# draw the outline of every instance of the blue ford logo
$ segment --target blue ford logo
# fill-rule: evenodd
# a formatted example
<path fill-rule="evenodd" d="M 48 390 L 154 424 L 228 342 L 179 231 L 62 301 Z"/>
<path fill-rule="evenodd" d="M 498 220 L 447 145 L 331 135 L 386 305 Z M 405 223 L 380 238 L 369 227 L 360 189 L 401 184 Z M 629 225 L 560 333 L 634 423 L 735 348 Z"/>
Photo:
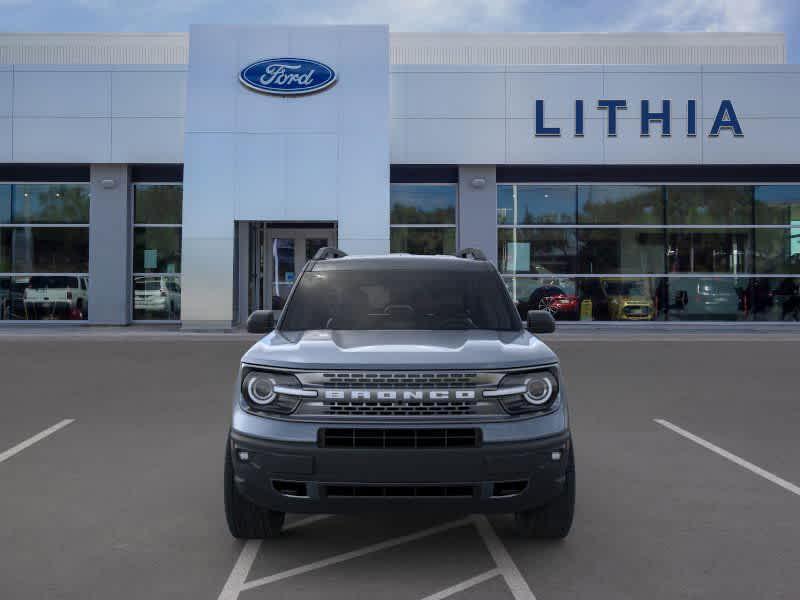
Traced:
<path fill-rule="evenodd" d="M 336 72 L 325 64 L 313 60 L 294 58 L 275 58 L 257 61 L 247 66 L 240 71 L 239 79 L 244 85 L 256 91 L 279 95 L 300 95 L 320 91 L 332 85 L 336 80 Z"/>

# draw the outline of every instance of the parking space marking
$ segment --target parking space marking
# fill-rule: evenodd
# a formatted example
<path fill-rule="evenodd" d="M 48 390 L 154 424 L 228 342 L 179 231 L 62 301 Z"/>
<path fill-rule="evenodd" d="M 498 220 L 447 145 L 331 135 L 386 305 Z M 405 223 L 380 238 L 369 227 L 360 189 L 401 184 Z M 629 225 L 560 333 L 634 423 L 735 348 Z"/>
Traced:
<path fill-rule="evenodd" d="M 75 421 L 74 419 L 65 419 L 42 431 L 0 454 L 0 464 L 27 448 L 44 439 L 63 428 L 69 425 Z"/>
<path fill-rule="evenodd" d="M 498 569 L 516 600 L 536 600 L 534 595 L 521 573 L 485 515 L 474 515 L 472 519 L 487 548 L 497 565 Z"/>
<path fill-rule="evenodd" d="M 422 600 L 441 600 L 472 587 L 497 576 L 502 576 L 515 600 L 536 600 L 535 596 L 486 516 L 476 515 L 449 522 L 370 545 L 250 581 L 246 580 L 261 547 L 262 540 L 250 540 L 244 545 L 236 562 L 217 600 L 237 600 L 241 592 L 269 584 L 415 541 L 467 525 L 473 525 L 496 564 L 495 568 L 427 596 Z M 315 515 L 287 525 L 285 529 L 296 528 L 328 517 L 331 515 Z"/>
<path fill-rule="evenodd" d="M 263 540 L 248 540 L 244 545 L 236 562 L 217 600 L 236 600 L 257 556 Z M 331 515 L 314 515 L 286 525 L 283 530 L 289 530 L 307 525 L 329 517 Z"/>
<path fill-rule="evenodd" d="M 261 544 L 261 540 L 248 540 L 244 545 L 236 562 L 217 600 L 236 600 L 242 585 L 246 580 L 248 574 L 258 554 Z"/>
<path fill-rule="evenodd" d="M 656 423 L 678 434 L 742 467 L 796 495 L 800 496 L 800 487 L 752 463 L 681 428 L 663 419 L 653 419 Z"/>
<path fill-rule="evenodd" d="M 390 539 L 355 550 L 334 556 L 245 583 L 240 587 L 240 591 L 244 591 L 295 576 L 377 552 L 444 532 L 452 529 L 470 524 L 471 520 L 467 518 L 446 523 L 410 534 Z"/>
<path fill-rule="evenodd" d="M 501 574 L 499 569 L 495 568 L 478 575 L 435 593 L 425 597 L 421 600 L 441 600 L 460 592 L 468 589 L 495 577 Z"/>

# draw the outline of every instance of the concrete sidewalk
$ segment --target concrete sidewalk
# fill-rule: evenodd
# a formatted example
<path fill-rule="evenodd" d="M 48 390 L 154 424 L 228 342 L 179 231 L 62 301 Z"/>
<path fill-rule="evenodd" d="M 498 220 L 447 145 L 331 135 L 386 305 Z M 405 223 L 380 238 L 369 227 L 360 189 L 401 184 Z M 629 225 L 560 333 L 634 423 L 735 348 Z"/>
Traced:
<path fill-rule="evenodd" d="M 709 341 L 738 339 L 780 341 L 800 341 L 800 322 L 643 322 L 621 323 L 597 322 L 558 322 L 556 333 L 540 336 L 546 343 L 550 340 L 583 341 L 634 339 L 646 341 L 669 340 L 705 340 Z M 258 340 L 260 336 L 256 334 L 248 334 L 242 325 L 228 330 L 211 331 L 186 330 L 175 324 L 163 325 L 132 325 L 128 327 L 75 325 L 48 324 L 0 325 L 0 339 L 70 339 L 111 341 L 118 340 L 180 340 L 184 341 L 241 340 Z"/>

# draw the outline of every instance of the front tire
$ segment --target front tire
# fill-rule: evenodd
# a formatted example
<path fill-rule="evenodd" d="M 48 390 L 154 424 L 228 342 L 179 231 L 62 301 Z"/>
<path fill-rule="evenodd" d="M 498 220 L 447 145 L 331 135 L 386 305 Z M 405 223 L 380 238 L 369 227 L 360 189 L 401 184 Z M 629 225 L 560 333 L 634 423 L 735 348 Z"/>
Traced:
<path fill-rule="evenodd" d="M 232 536 L 241 539 L 261 539 L 277 537 L 281 532 L 285 518 L 285 513 L 263 508 L 251 502 L 240 494 L 235 484 L 230 440 L 229 436 L 226 443 L 224 474 L 224 501 L 226 518 L 229 530 Z"/>
<path fill-rule="evenodd" d="M 533 509 L 515 513 L 515 526 L 518 533 L 524 537 L 542 539 L 563 539 L 568 535 L 573 521 L 576 483 L 574 457 L 572 449 L 570 449 L 570 455 L 565 477 L 564 488 L 560 494 L 546 505 Z"/>

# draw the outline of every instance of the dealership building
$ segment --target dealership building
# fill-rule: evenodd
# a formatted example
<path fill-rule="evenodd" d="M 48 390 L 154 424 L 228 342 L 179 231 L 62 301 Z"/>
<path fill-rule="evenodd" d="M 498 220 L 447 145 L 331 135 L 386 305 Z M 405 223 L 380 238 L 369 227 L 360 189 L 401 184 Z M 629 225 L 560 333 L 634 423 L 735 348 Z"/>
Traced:
<path fill-rule="evenodd" d="M 180 34 L 0 34 L 0 327 L 46 320 L 82 324 L 180 323 L 186 329 L 225 329 L 240 323 L 255 308 L 279 308 L 307 259 L 323 246 L 337 246 L 351 254 L 419 253 L 450 254 L 463 247 L 479 248 L 497 265 L 520 309 L 547 309 L 564 321 L 771 321 L 797 323 L 800 309 L 800 66 L 786 63 L 784 34 L 670 33 L 642 34 L 459 34 L 391 33 L 386 26 L 198 26 Z"/>

